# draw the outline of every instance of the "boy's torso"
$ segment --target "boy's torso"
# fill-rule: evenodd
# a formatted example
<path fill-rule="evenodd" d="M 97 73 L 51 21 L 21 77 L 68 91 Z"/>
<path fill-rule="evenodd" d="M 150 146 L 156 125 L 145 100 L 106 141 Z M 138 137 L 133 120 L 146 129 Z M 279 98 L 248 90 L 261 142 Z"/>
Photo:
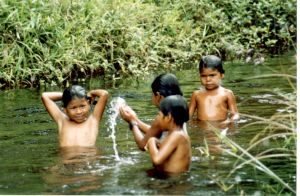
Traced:
<path fill-rule="evenodd" d="M 215 91 L 211 91 L 201 90 L 197 91 L 196 101 L 197 115 L 198 120 L 206 120 L 213 121 L 224 120 L 227 118 L 228 112 L 228 93 L 226 89 L 224 88 L 219 88 L 219 89 Z"/>
<path fill-rule="evenodd" d="M 87 120 L 82 123 L 77 123 L 73 122 L 68 119 L 64 119 L 61 125 L 61 127 L 59 127 L 59 137 L 60 145 L 61 147 L 72 146 L 93 146 L 95 145 L 98 134 L 98 126 L 99 122 L 98 122 L 94 119 L 92 115 L 90 115 Z"/>
<path fill-rule="evenodd" d="M 172 132 L 164 138 L 161 144 L 161 147 L 165 146 L 163 145 L 168 145 L 168 140 L 170 140 L 170 137 L 177 137 L 177 145 L 175 149 L 170 155 L 164 163 L 156 167 L 158 168 L 158 169 L 169 172 L 183 172 L 188 170 L 189 168 L 191 156 L 191 146 L 189 136 L 182 130 L 180 131 Z"/>

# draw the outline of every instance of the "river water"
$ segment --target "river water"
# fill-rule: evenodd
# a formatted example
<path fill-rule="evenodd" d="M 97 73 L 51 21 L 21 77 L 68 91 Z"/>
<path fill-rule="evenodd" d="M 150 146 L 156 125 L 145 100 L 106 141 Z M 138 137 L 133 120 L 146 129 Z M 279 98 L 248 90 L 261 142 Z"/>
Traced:
<path fill-rule="evenodd" d="M 222 150 L 233 150 L 217 136 L 214 131 L 207 129 L 199 121 L 192 120 L 186 125 L 192 142 L 192 159 L 190 171 L 181 175 L 168 176 L 154 171 L 148 153 L 140 151 L 135 143 L 127 124 L 119 118 L 115 118 L 114 135 L 112 139 L 109 105 L 101 123 L 99 135 L 95 148 L 59 149 L 56 126 L 44 108 L 40 98 L 41 93 L 45 91 L 62 91 L 61 88 L 53 86 L 39 89 L 24 89 L 0 90 L 0 168 L 1 172 L 0 181 L 0 194 L 109 194 L 158 195 L 164 194 L 191 195 L 262 195 L 272 193 L 272 189 L 278 192 L 282 189 L 271 177 L 250 166 L 244 165 L 228 177 L 229 172 L 235 167 L 236 159 Z M 286 95 L 294 91 L 286 78 L 277 77 L 254 79 L 250 77 L 274 73 L 285 73 L 296 75 L 296 59 L 292 54 L 278 57 L 268 58 L 264 64 L 260 65 L 247 64 L 242 62 L 225 62 L 225 77 L 222 82 L 224 87 L 231 89 L 237 97 L 239 113 L 269 118 L 276 112 L 284 111 L 286 107 L 282 104 L 273 100 L 278 89 Z M 157 108 L 151 104 L 151 81 L 163 71 L 148 75 L 143 78 L 118 80 L 114 82 L 106 80 L 100 77 L 91 79 L 82 83 L 87 89 L 104 88 L 110 92 L 110 101 L 116 97 L 123 97 L 143 121 L 151 123 L 157 113 Z M 251 125 L 255 120 L 243 115 L 241 120 L 227 131 L 227 137 L 246 149 L 251 139 L 266 127 L 261 124 Z M 296 185 L 296 163 L 294 159 L 277 157 L 262 161 L 294 189 Z M 182 70 L 172 71 L 179 79 L 185 98 L 189 100 L 191 93 L 200 86 L 199 77 L 197 67 L 190 67 Z M 269 149 L 284 145 L 284 140 L 278 139 L 264 142 L 262 146 L 256 148 L 251 152 L 255 154 L 260 148 Z"/>

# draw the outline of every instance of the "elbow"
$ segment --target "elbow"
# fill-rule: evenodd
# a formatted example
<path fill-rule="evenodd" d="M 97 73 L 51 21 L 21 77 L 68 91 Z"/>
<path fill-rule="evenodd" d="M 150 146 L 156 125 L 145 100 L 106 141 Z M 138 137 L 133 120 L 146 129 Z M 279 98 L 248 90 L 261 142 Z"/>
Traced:
<path fill-rule="evenodd" d="M 44 101 L 47 97 L 47 93 L 45 92 L 43 92 L 41 96 L 42 101 Z"/>
<path fill-rule="evenodd" d="M 160 160 L 158 157 L 152 157 L 152 161 L 154 165 L 158 165 L 162 164 L 161 158 Z"/>
<path fill-rule="evenodd" d="M 145 149 L 146 143 L 142 141 L 140 142 L 138 142 L 138 146 L 141 151 L 145 151 Z"/>
<path fill-rule="evenodd" d="M 101 95 L 103 98 L 108 99 L 109 95 L 108 91 L 104 90 L 103 91 Z"/>

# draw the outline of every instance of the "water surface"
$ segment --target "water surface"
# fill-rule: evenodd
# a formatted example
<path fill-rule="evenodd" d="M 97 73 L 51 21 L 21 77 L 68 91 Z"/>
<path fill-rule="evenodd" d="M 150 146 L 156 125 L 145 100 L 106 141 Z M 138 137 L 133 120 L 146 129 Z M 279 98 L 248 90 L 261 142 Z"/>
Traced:
<path fill-rule="evenodd" d="M 236 171 L 230 178 L 226 178 L 236 160 L 221 150 L 230 148 L 217 137 L 213 131 L 207 130 L 206 125 L 194 120 L 190 121 L 187 126 L 192 142 L 192 159 L 190 171 L 179 175 L 167 176 L 154 171 L 148 154 L 139 150 L 126 123 L 118 118 L 115 128 L 116 134 L 116 141 L 119 161 L 116 157 L 108 121 L 109 117 L 108 107 L 101 124 L 96 148 L 78 148 L 62 149 L 58 148 L 57 127 L 43 107 L 40 96 L 43 91 L 62 91 L 60 87 L 48 87 L 37 90 L 33 89 L 1 90 L 0 95 L 1 106 L 0 111 L 0 168 L 1 172 L 0 183 L 0 194 L 125 194 L 144 195 L 157 194 L 204 195 L 216 195 L 265 194 L 261 189 L 262 185 L 274 185 L 274 180 L 249 166 L 244 167 Z M 225 62 L 225 77 L 223 81 L 223 86 L 232 90 L 237 98 L 238 108 L 241 113 L 255 115 L 268 118 L 278 111 L 284 109 L 284 105 L 271 101 L 270 97 L 275 97 L 274 90 L 279 89 L 286 93 L 293 92 L 287 80 L 278 77 L 255 79 L 249 79 L 249 77 L 277 72 L 295 74 L 293 67 L 296 59 L 292 56 L 286 56 L 269 59 L 262 65 L 254 65 L 241 62 Z M 97 77 L 82 84 L 89 89 L 96 88 L 106 88 L 110 93 L 110 101 L 115 97 L 123 97 L 126 101 L 136 112 L 143 121 L 151 123 L 157 112 L 157 108 L 151 104 L 151 90 L 150 86 L 157 73 L 135 80 L 131 79 L 117 80 L 116 84 Z M 242 117 L 238 124 L 228 129 L 228 137 L 242 146 L 247 146 L 250 139 L 263 129 L 263 125 L 250 126 L 244 129 L 240 128 L 254 121 L 250 118 Z M 274 158 L 265 163 L 294 188 L 295 184 L 296 167 L 295 160 L 280 158 Z M 200 86 L 199 77 L 197 67 L 191 67 L 186 70 L 172 71 L 179 79 L 185 98 L 189 100 L 191 93 Z M 282 140 L 270 141 L 260 148 L 267 149 L 279 145 Z M 225 186 L 235 185 L 226 193 L 217 182 L 224 182 Z"/>

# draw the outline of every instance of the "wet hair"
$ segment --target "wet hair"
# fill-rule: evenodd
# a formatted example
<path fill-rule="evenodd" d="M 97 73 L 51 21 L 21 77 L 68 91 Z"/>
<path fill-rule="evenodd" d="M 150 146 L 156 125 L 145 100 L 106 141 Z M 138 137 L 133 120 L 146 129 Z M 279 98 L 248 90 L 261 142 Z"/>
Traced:
<path fill-rule="evenodd" d="M 176 125 L 181 126 L 186 122 L 189 120 L 189 112 L 187 103 L 183 96 L 177 95 L 171 95 L 162 100 L 162 101 L 160 104 L 160 110 L 166 117 L 169 113 L 172 116 Z"/>
<path fill-rule="evenodd" d="M 70 101 L 76 98 L 80 98 L 80 99 L 84 98 L 88 100 L 89 100 L 89 98 L 85 89 L 81 86 L 77 85 L 74 85 L 64 90 L 62 98 L 63 103 L 63 107 L 67 107 Z"/>
<path fill-rule="evenodd" d="M 199 64 L 199 72 L 201 73 L 204 68 L 216 69 L 217 70 L 222 74 L 226 73 L 225 72 L 224 68 L 223 70 L 222 62 L 220 58 L 214 55 L 209 55 L 202 57 L 202 58 Z"/>
<path fill-rule="evenodd" d="M 152 90 L 155 95 L 156 95 L 158 91 L 160 94 L 161 95 L 165 97 L 172 95 L 183 95 L 183 94 L 180 88 L 179 83 L 175 75 L 168 73 L 164 73 L 166 74 L 161 74 L 155 78 L 155 79 L 151 85 Z"/>

